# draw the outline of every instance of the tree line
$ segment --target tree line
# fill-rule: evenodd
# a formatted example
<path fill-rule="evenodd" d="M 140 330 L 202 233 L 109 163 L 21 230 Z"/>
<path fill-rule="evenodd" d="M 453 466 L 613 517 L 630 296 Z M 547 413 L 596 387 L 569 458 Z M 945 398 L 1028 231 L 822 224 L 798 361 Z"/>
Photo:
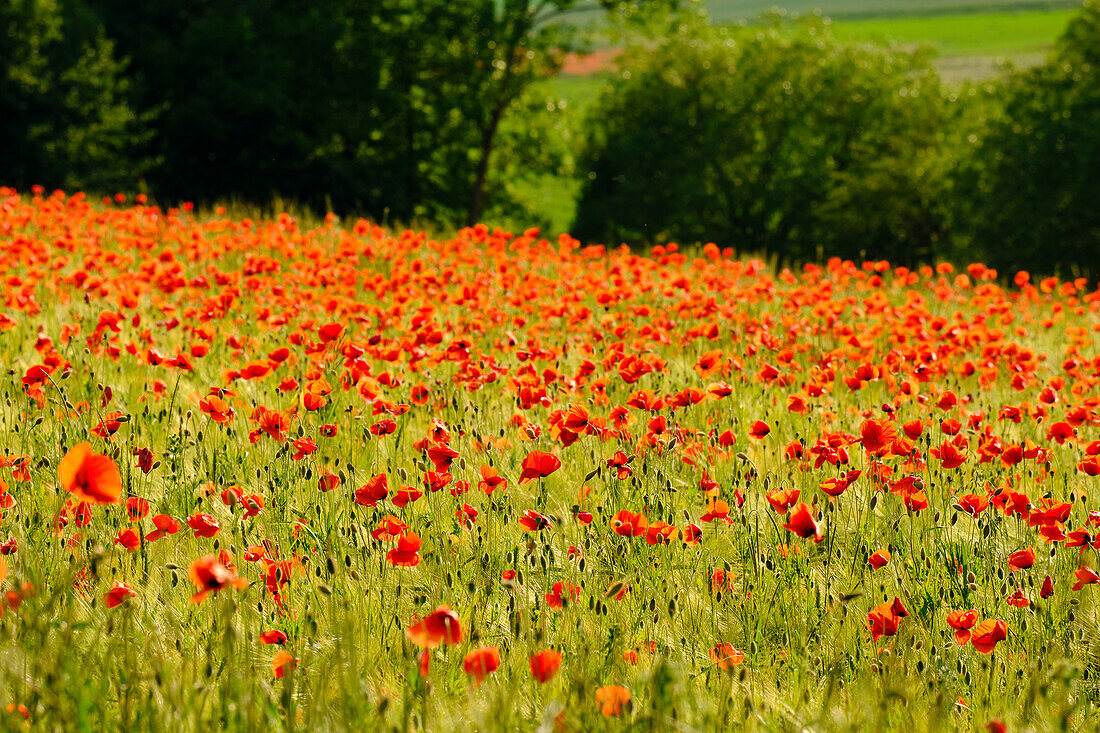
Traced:
<path fill-rule="evenodd" d="M 938 76 L 930 51 L 880 44 L 839 42 L 822 18 L 767 17 L 748 29 L 714 27 L 698 16 L 696 3 L 549 0 L 247 0 L 229 4 L 200 0 L 130 3 L 119 0 L 0 0 L 0 132 L 7 143 L 0 159 L 0 181 L 26 190 L 32 184 L 107 192 L 142 187 L 161 202 L 289 199 L 314 208 L 400 221 L 425 219 L 457 224 L 495 217 L 538 220 L 514 193 L 516 183 L 572 169 L 581 182 L 573 233 L 584 240 L 635 243 L 711 241 L 796 262 L 837 256 L 917 263 L 943 258 L 978 259 L 1001 269 L 1095 276 L 1100 270 L 1100 0 L 1086 1 L 1044 64 L 978 84 L 948 86 Z M 606 91 L 584 116 L 563 126 L 561 110 L 547 103 L 546 81 L 559 72 L 566 53 L 587 43 L 567 17 L 594 4 L 625 38 L 632 38 Z"/>

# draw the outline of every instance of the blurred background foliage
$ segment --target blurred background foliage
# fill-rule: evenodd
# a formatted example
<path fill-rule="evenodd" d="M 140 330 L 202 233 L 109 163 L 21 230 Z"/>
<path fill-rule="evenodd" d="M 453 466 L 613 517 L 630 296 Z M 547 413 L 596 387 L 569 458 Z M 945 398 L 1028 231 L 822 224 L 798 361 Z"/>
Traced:
<path fill-rule="evenodd" d="M 912 264 L 945 258 L 979 260 L 1004 270 L 1096 277 L 1100 269 L 1100 0 L 1018 17 L 1016 0 L 999 0 L 984 17 L 947 0 L 933 8 L 903 0 L 832 4 L 851 22 L 834 22 L 816 13 L 760 12 L 765 6 L 739 0 L 625 2 L 564 0 L 244 0 L 230 4 L 201 0 L 0 0 L 0 182 L 26 190 L 33 184 L 102 193 L 141 190 L 161 203 L 276 200 L 384 221 L 430 220 L 444 227 L 477 221 L 567 229 L 583 240 L 634 244 L 712 241 L 794 263 L 837 256 Z M 1006 49 L 1016 37 L 1019 66 L 993 66 L 986 51 Z M 990 70 L 959 73 L 958 59 L 969 47 Z M 939 49 L 913 41 L 930 33 L 943 38 Z M 892 26 L 880 23 L 874 9 L 903 18 Z M 1040 35 L 1062 33 L 1048 49 Z M 1037 0 L 1033 5 L 1066 7 L 1053 0 Z"/>

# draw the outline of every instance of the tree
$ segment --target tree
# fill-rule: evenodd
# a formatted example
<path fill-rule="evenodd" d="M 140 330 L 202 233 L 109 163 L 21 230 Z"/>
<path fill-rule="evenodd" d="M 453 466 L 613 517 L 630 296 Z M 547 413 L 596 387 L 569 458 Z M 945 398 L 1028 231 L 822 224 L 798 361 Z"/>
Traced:
<path fill-rule="evenodd" d="M 1023 268 L 1044 274 L 1100 276 L 1100 211 L 1095 204 L 1100 198 L 1100 145 L 1100 0 L 1090 0 L 1069 24 L 1047 63 L 1015 74 L 1004 87 L 1002 113 L 992 120 L 976 151 L 974 162 L 964 179 L 976 196 L 968 231 L 975 246 L 988 263 L 1009 273 Z"/>
<path fill-rule="evenodd" d="M 136 4 L 119 0 L 89 0 L 133 66 L 135 107 L 159 112 L 156 134 L 148 152 L 163 162 L 152 178 L 156 191 L 167 199 L 238 197 L 262 203 L 277 195 L 307 204 L 406 220 L 425 216 L 439 221 L 476 220 L 490 207 L 508 206 L 507 190 L 494 185 L 511 161 L 495 161 L 504 133 L 516 142 L 520 128 L 538 129 L 543 122 L 527 118 L 529 90 L 558 69 L 564 53 L 582 45 L 573 27 L 559 20 L 583 6 L 625 15 L 641 6 L 675 6 L 674 0 L 650 0 L 644 3 L 565 0 L 246 0 L 228 5 L 207 0 L 169 0 Z M 524 117 L 522 124 L 508 124 L 509 116 Z"/>
<path fill-rule="evenodd" d="M 574 229 L 577 236 L 605 241 L 710 241 L 773 253 L 790 260 L 816 260 L 831 255 L 888 257 L 900 263 L 928 259 L 945 233 L 935 163 L 944 112 L 939 81 L 926 52 L 882 46 L 840 44 L 833 38 L 825 21 L 813 16 L 795 24 L 771 15 L 762 27 L 735 31 L 699 26 L 633 53 L 623 65 L 628 71 L 590 115 L 590 142 L 579 167 L 587 176 Z"/>
<path fill-rule="evenodd" d="M 5 142 L 5 154 L 0 159 L 0 174 L 5 182 L 24 188 L 37 183 L 57 187 L 103 189 L 132 188 L 140 179 L 149 162 L 134 154 L 143 137 L 139 121 L 126 102 L 125 62 L 115 57 L 114 46 L 81 3 L 72 2 L 61 5 L 50 0 L 0 0 L 0 136 Z"/>

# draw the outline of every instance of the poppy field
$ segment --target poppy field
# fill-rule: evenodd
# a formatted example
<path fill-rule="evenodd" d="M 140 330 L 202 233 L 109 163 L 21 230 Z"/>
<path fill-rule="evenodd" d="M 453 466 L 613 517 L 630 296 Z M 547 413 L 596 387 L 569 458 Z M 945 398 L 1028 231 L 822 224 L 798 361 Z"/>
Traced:
<path fill-rule="evenodd" d="M 156 207 L 137 199 L 0 189 L 0 508 L 0 717 L 3 729 L 536 730 L 1092 730 L 1098 706 L 1100 505 L 1092 497 L 1100 475 L 1100 294 L 1086 284 L 944 263 L 915 269 L 836 260 L 782 271 L 715 245 L 638 251 L 478 226 L 443 235 L 386 229 L 365 221 L 264 219 Z"/>

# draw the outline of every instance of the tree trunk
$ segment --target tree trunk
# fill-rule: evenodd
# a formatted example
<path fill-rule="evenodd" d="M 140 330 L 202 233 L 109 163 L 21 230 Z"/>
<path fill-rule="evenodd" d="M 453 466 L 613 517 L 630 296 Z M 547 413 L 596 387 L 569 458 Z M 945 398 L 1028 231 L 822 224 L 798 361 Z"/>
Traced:
<path fill-rule="evenodd" d="M 487 124 L 483 131 L 480 149 L 480 154 L 467 211 L 466 226 L 472 226 L 477 223 L 484 209 L 485 201 L 485 183 L 487 176 L 491 154 L 495 143 L 497 130 L 500 122 L 507 107 L 507 103 L 501 103 L 494 108 Z"/>

